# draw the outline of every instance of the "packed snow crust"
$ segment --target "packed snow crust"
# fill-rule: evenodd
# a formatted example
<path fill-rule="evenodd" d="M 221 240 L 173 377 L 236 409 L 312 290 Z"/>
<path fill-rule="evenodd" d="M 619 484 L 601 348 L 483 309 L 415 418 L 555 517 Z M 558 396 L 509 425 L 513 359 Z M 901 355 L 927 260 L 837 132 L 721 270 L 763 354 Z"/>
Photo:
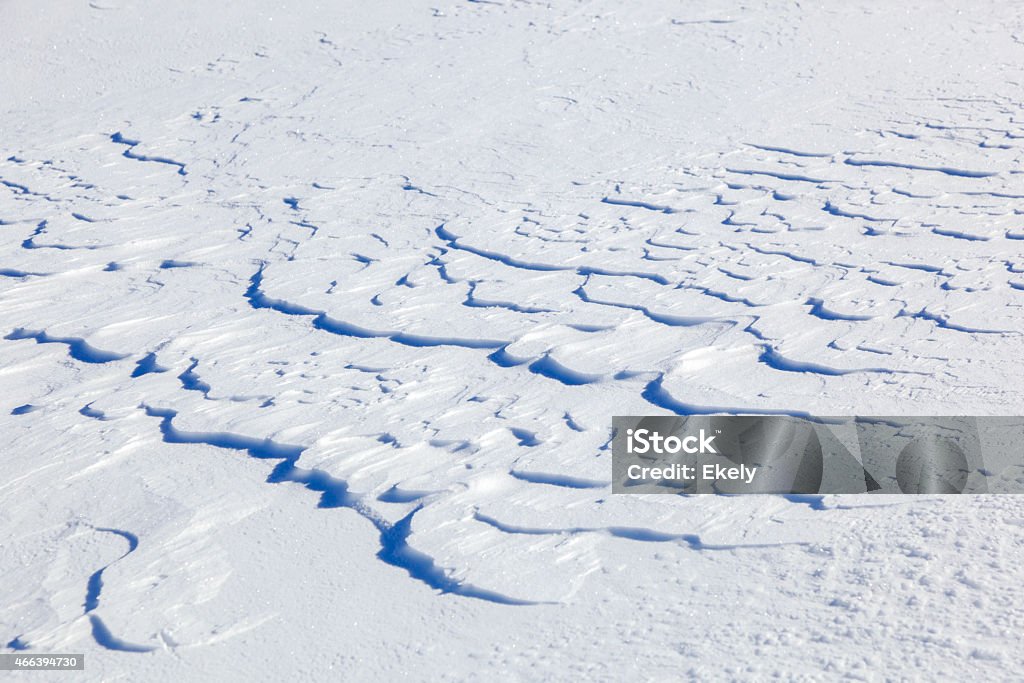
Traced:
<path fill-rule="evenodd" d="M 611 496 L 611 415 L 677 413 L 1020 415 L 1024 405 L 1024 8 L 1018 2 L 740 2 L 453 0 L 361 3 L 9 0 L 0 5 L 0 142 L 0 429 L 0 643 L 9 652 L 86 652 L 85 680 L 680 679 L 1016 677 L 1023 664 L 1024 508 L 1016 497 Z"/>

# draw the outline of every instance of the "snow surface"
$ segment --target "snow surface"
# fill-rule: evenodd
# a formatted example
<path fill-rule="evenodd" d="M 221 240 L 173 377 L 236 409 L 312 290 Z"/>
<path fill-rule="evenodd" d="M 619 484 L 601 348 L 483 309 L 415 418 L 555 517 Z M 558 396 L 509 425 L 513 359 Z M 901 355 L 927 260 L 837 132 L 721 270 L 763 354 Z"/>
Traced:
<path fill-rule="evenodd" d="M 885 5 L 871 2 L 520 0 L 338 3 L 7 0 L 0 4 L 0 142 L 0 357 L 3 478 L 0 482 L 0 642 L 8 651 L 87 652 L 84 680 L 502 679 L 741 678 L 1016 678 L 1023 664 L 1024 509 L 1015 497 L 610 496 L 611 415 L 703 412 L 857 414 L 1023 414 L 1024 286 L 1024 8 L 1019 3 L 930 1 Z"/>

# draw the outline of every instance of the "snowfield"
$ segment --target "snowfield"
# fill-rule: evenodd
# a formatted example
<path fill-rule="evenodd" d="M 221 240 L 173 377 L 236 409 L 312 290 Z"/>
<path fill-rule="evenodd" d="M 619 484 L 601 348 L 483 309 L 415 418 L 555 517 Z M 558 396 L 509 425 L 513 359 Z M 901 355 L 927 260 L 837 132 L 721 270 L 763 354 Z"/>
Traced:
<path fill-rule="evenodd" d="M 311 680 L 931 679 L 1017 679 L 1024 664 L 1024 506 L 1015 496 L 611 496 L 610 417 L 630 414 L 1024 415 L 1024 5 L 1001 1 L 848 2 L 611 0 L 147 3 L 136 0 L 3 0 L 0 4 L 0 430 L 0 644 L 4 652 L 87 653 L 78 681 Z"/>

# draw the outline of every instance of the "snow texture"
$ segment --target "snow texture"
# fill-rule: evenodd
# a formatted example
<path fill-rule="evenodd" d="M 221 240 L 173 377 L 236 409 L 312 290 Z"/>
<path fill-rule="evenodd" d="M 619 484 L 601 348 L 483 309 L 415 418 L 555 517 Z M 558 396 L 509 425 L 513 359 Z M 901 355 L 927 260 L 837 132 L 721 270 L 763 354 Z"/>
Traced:
<path fill-rule="evenodd" d="M 3 478 L 0 482 L 0 644 L 12 651 L 87 653 L 83 680 L 679 679 L 1015 677 L 1023 664 L 1024 509 L 1015 497 L 611 496 L 610 431 L 612 414 L 1022 414 L 1024 334 L 1024 7 L 1014 3 L 933 0 L 888 6 L 870 2 L 521 0 L 237 3 L 9 0 L 1 5 L 0 356 Z"/>

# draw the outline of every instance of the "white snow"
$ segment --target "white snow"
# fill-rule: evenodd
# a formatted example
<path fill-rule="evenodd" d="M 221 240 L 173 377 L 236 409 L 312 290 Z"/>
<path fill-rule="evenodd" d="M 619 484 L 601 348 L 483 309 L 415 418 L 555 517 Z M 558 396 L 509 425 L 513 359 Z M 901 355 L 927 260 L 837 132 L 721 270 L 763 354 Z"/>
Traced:
<path fill-rule="evenodd" d="M 0 457 L 0 647 L 87 654 L 83 680 L 679 679 L 1015 677 L 1021 666 L 1024 509 L 1014 496 L 939 497 L 611 496 L 610 416 L 672 412 L 1019 415 L 1024 407 L 1024 165 L 1024 8 L 1006 3 L 933 0 L 887 7 L 868 2 L 456 0 L 362 3 L 9 0 L 0 5 L 0 360 Z"/>

